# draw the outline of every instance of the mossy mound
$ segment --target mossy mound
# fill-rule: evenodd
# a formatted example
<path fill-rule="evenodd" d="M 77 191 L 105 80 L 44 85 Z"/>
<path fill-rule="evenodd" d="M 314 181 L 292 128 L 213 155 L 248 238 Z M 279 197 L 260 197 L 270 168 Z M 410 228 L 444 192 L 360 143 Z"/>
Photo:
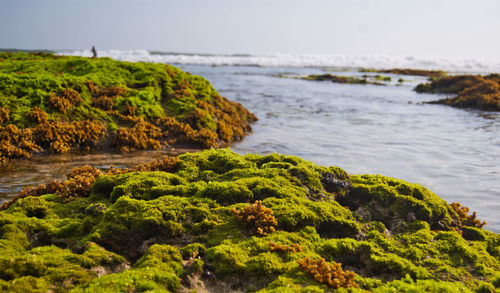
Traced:
<path fill-rule="evenodd" d="M 164 144 L 186 145 L 205 148 L 223 145 L 242 139 L 251 129 L 249 123 L 255 121 L 256 117 L 241 105 L 220 96 L 206 79 L 182 71 L 173 66 L 162 64 L 121 62 L 106 58 L 88 58 L 69 56 L 57 56 L 47 53 L 0 53 L 0 159 L 30 156 L 34 152 L 45 150 L 61 153 L 74 149 L 118 148 L 124 151 L 138 149 L 158 149 Z"/>
<path fill-rule="evenodd" d="M 426 76 L 435 78 L 444 76 L 447 74 L 445 71 L 437 70 L 431 70 L 413 69 L 403 68 L 381 69 L 367 69 L 363 68 L 358 71 L 361 72 L 367 72 L 388 73 L 401 75 L 422 76 Z"/>
<path fill-rule="evenodd" d="M 430 102 L 432 104 L 443 104 L 463 108 L 472 108 L 490 111 L 500 111 L 500 75 L 496 74 L 485 75 L 487 76 L 473 75 L 448 76 L 434 80 L 430 83 L 420 84 L 414 90 L 418 92 L 439 93 L 447 93 L 458 94 L 455 97 L 442 99 Z"/>
<path fill-rule="evenodd" d="M 336 83 L 351 84 L 365 84 L 382 85 L 386 85 L 376 81 L 369 80 L 370 76 L 363 76 L 362 78 L 346 76 L 341 76 L 329 74 L 312 74 L 307 76 L 301 78 L 301 79 L 317 81 L 328 81 Z M 383 81 L 390 81 L 390 79 L 383 79 L 385 77 L 377 78 L 381 76 L 373 76 L 374 80 Z"/>
<path fill-rule="evenodd" d="M 459 205 L 450 205 L 422 186 L 378 175 L 349 176 L 340 168 L 318 166 L 294 156 L 276 155 L 238 155 L 227 149 L 213 149 L 139 166 L 133 170 L 112 169 L 105 174 L 88 167 L 75 170 L 69 177 L 85 176 L 96 178 L 88 193 L 81 192 L 70 198 L 59 192 L 45 194 L 40 189 L 5 206 L 0 215 L 0 289 L 6 291 L 111 292 L 196 290 L 214 292 L 243 291 L 276 292 L 326 292 L 345 287 L 352 291 L 401 292 L 437 291 L 444 292 L 465 292 L 490 289 L 500 286 L 500 235 L 479 228 L 475 217 L 466 215 L 467 210 Z"/>

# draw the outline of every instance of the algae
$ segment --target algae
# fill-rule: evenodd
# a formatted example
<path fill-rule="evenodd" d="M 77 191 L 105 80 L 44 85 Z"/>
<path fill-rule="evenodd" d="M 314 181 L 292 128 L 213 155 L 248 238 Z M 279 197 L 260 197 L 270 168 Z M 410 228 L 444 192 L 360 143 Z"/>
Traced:
<path fill-rule="evenodd" d="M 319 81 L 328 81 L 336 83 L 351 84 L 363 84 L 382 85 L 386 85 L 377 81 L 390 81 L 390 76 L 389 79 L 380 78 L 374 77 L 375 81 L 368 80 L 369 76 L 362 76 L 362 78 L 345 76 L 341 76 L 329 74 L 311 74 L 300 79 Z"/>
<path fill-rule="evenodd" d="M 62 153 L 72 150 L 87 150 L 113 147 L 125 151 L 140 149 L 157 149 L 165 145 L 187 145 L 201 148 L 222 146 L 241 139 L 251 131 L 250 123 L 256 120 L 255 116 L 242 106 L 219 95 L 206 79 L 190 74 L 170 65 L 116 61 L 109 58 L 87 58 L 71 56 L 57 56 L 50 53 L 13 53 L 5 52 L 0 54 L 0 138 L 0 161 L 10 158 L 28 157 L 37 152 L 44 151 Z"/>
<path fill-rule="evenodd" d="M 452 98 L 449 97 L 435 101 L 427 102 L 430 104 L 442 104 L 462 108 L 472 108 L 490 111 L 500 111 L 500 75 L 496 74 L 484 75 L 486 76 L 476 75 L 469 75 L 447 76 L 436 79 L 429 83 L 419 84 L 414 90 L 418 92 L 437 93 L 444 93 L 457 94 Z"/>
<path fill-rule="evenodd" d="M 433 78 L 443 77 L 447 74 L 445 71 L 437 70 L 430 70 L 414 69 L 402 68 L 382 69 L 378 69 L 362 68 L 358 70 L 360 71 L 358 72 L 366 72 L 387 73 L 401 75 L 421 76 L 425 76 Z"/>
<path fill-rule="evenodd" d="M 500 235 L 481 229 L 482 223 L 464 207 L 449 204 L 421 185 L 378 175 L 349 175 L 339 167 L 322 167 L 294 156 L 273 154 L 264 156 L 250 154 L 242 156 L 227 149 L 212 150 L 185 154 L 175 158 L 166 158 L 128 170 L 113 169 L 104 174 L 88 167 L 77 169 L 67 176 L 69 181 L 79 176 L 96 179 L 92 185 L 72 196 L 62 195 L 48 185 L 30 192 L 3 206 L 0 212 L 0 291 L 115 292 L 144 291 L 164 292 L 202 290 L 213 292 L 242 291 L 277 292 L 330 292 L 334 290 L 389 292 L 417 292 L 421 291 L 464 292 L 498 290 L 500 277 Z"/>

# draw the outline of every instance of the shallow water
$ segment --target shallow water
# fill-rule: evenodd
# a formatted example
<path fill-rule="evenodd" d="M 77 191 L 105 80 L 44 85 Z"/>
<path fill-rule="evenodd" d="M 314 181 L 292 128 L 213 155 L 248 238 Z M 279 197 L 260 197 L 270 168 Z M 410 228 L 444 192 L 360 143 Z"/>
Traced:
<path fill-rule="evenodd" d="M 294 76 L 325 72 L 320 68 L 181 65 L 182 69 L 206 77 L 222 95 L 241 103 L 260 118 L 253 126 L 253 133 L 240 142 L 233 145 L 232 149 L 240 153 L 254 153 L 267 154 L 272 152 L 296 155 L 322 165 L 333 165 L 341 167 L 349 173 L 381 174 L 422 184 L 449 202 L 457 201 L 478 212 L 479 218 L 488 221 L 487 229 L 500 233 L 500 138 L 500 113 L 456 109 L 448 106 L 419 104 L 424 101 L 436 100 L 442 96 L 416 93 L 411 90 L 416 84 L 426 80 L 421 77 L 403 77 L 406 81 L 400 86 L 396 82 L 401 76 L 391 75 L 395 81 L 386 86 L 338 84 L 277 77 L 281 75 Z M 83 164 L 105 167 L 111 164 L 118 166 L 132 166 L 160 155 L 156 152 L 142 152 L 131 155 L 114 154 L 78 156 L 70 155 L 17 162 L 4 166 L 0 172 L 0 197 L 15 194 L 25 185 L 42 183 L 54 179 L 61 179 L 74 166 Z M 361 75 L 355 71 L 331 72 L 340 75 Z"/>

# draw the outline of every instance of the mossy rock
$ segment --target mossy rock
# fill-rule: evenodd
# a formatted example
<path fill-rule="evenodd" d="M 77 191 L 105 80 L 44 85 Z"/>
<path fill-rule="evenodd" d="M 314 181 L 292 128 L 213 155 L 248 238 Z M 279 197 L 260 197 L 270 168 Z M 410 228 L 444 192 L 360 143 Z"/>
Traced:
<path fill-rule="evenodd" d="M 92 187 L 89 197 L 74 197 L 72 201 L 63 201 L 56 193 L 20 198 L 0 213 L 0 291 L 42 291 L 109 292 L 142 291 L 167 292 L 192 290 L 282 292 L 296 291 L 329 292 L 334 289 L 303 268 L 299 261 L 324 259 L 327 264 L 341 263 L 340 273 L 352 270 L 357 288 L 345 288 L 352 291 L 406 292 L 427 291 L 465 292 L 491 289 L 500 284 L 500 235 L 475 227 L 458 226 L 454 220 L 457 216 L 445 201 L 420 185 L 378 175 L 349 175 L 339 167 L 322 167 L 294 156 L 276 155 L 239 155 L 228 149 L 211 150 L 179 156 L 179 165 L 171 172 L 155 171 L 100 175 Z M 258 221 L 242 223 L 236 212 L 248 207 L 257 200 L 275 222 L 274 227 L 261 234 L 249 232 Z"/>
<path fill-rule="evenodd" d="M 460 108 L 472 108 L 489 111 L 500 111 L 500 74 L 491 74 L 486 76 L 478 75 L 469 75 L 447 76 L 435 79 L 428 83 L 419 84 L 414 90 L 418 92 L 439 93 L 447 93 L 456 94 L 456 96 L 451 98 L 447 97 L 436 101 L 427 102 L 430 104 L 442 104 Z"/>
<path fill-rule="evenodd" d="M 374 78 L 375 82 L 368 79 L 368 76 L 363 76 L 362 78 L 347 76 L 341 76 L 329 74 L 311 74 L 300 79 L 316 81 L 329 81 L 334 83 L 351 84 L 361 84 L 368 85 L 366 84 L 377 85 L 386 85 L 377 81 L 390 81 L 390 76 L 387 80 L 382 78 L 380 79 Z"/>
<path fill-rule="evenodd" d="M 256 120 L 255 116 L 242 106 L 219 95 L 206 79 L 190 74 L 170 65 L 139 62 L 134 63 L 103 58 L 88 58 L 72 56 L 58 56 L 50 54 L 0 53 L 0 160 L 19 157 L 27 157 L 36 151 L 45 150 L 60 153 L 75 149 L 116 148 L 128 151 L 136 149 L 156 149 L 165 144 L 196 146 L 202 148 L 222 146 L 241 139 L 251 131 L 249 124 Z"/>

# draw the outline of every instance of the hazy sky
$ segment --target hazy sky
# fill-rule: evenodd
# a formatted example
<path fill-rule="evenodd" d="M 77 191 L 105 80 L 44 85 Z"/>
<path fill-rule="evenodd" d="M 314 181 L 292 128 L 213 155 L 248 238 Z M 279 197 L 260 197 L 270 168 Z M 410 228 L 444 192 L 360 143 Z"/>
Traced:
<path fill-rule="evenodd" d="M 0 0 L 0 48 L 47 49 L 89 49 L 93 44 L 99 49 L 143 49 L 182 52 L 225 53 L 306 53 L 360 55 L 382 54 L 400 56 L 427 56 L 500 60 L 500 0 L 420 0 L 416 1 L 404 0 L 227 0 L 116 0 Z"/>

